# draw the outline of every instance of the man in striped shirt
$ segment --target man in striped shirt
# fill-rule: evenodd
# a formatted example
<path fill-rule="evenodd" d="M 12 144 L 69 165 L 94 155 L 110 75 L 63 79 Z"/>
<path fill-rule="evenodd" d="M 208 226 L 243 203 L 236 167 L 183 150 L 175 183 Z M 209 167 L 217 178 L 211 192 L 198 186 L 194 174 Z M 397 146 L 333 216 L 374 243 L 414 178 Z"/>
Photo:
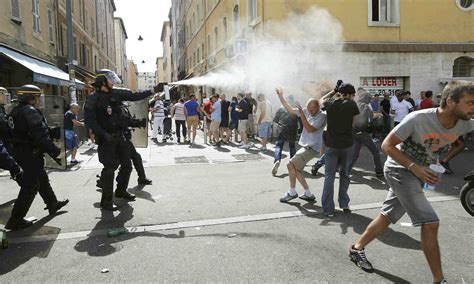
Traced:
<path fill-rule="evenodd" d="M 187 142 L 186 137 L 187 137 L 186 118 L 185 113 L 184 100 L 183 99 L 179 99 L 179 100 L 174 106 L 172 110 L 172 116 L 175 120 L 176 131 L 177 141 L 179 143 L 181 143 L 181 138 L 180 133 L 182 129 L 182 134 L 185 140 L 184 142 Z"/>

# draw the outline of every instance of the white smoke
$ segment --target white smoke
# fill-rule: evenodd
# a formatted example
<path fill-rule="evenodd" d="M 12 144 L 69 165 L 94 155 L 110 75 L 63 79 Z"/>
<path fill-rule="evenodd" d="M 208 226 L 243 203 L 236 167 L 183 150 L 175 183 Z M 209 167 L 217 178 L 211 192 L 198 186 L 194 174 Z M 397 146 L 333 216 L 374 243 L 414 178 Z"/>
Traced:
<path fill-rule="evenodd" d="M 244 64 L 237 60 L 226 67 L 209 73 L 203 76 L 177 82 L 172 84 L 184 85 L 207 86 L 221 90 L 225 93 L 232 93 L 249 90 L 255 94 L 262 93 L 273 98 L 275 87 L 282 86 L 286 94 L 291 94 L 303 101 L 305 97 L 314 96 L 323 89 L 327 89 L 337 78 L 339 64 L 338 59 L 343 46 L 342 25 L 328 11 L 315 6 L 303 14 L 291 12 L 284 21 L 271 21 L 264 24 L 264 35 L 256 38 L 255 42 L 249 45 Z M 328 79 L 331 84 L 326 83 L 320 84 Z"/>

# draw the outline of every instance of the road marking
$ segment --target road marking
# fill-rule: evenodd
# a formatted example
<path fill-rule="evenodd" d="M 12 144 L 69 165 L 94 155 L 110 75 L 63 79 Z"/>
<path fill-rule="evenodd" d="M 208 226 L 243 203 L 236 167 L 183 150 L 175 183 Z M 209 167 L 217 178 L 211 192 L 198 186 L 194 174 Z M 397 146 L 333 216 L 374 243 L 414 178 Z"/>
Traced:
<path fill-rule="evenodd" d="M 140 233 L 154 231 L 172 230 L 198 227 L 222 225 L 240 223 L 290 218 L 313 215 L 323 214 L 322 209 L 317 210 L 291 211 L 241 216 L 213 219 L 186 221 L 164 224 L 126 227 L 129 233 Z M 13 238 L 9 239 L 9 244 L 15 244 L 50 241 L 92 237 L 97 236 L 105 236 L 110 229 L 101 229 L 101 230 L 70 232 L 55 234 L 43 235 L 39 235 L 24 237 Z M 352 211 L 359 211 L 380 208 L 383 203 L 369 203 L 350 206 Z M 429 197 L 428 200 L 432 203 L 458 200 L 458 197 L 448 196 Z"/>

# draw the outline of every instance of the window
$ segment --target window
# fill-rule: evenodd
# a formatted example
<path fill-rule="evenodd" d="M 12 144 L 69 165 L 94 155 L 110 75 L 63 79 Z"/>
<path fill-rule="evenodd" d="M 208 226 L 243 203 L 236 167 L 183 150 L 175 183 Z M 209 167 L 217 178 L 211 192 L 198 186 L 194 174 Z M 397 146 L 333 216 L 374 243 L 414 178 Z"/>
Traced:
<path fill-rule="evenodd" d="M 84 19 L 84 0 L 79 0 L 79 20 L 82 25 L 84 22 L 83 17 Z"/>
<path fill-rule="evenodd" d="M 207 45 L 208 43 L 207 50 L 207 51 L 208 56 L 211 52 L 211 42 L 210 35 L 208 35 L 207 40 Z"/>
<path fill-rule="evenodd" d="M 474 9 L 474 0 L 456 0 L 456 3 L 459 8 L 464 11 L 468 11 Z"/>
<path fill-rule="evenodd" d="M 81 41 L 80 44 L 79 63 L 81 66 L 85 66 L 86 64 L 86 51 L 84 42 Z"/>
<path fill-rule="evenodd" d="M 33 26 L 33 32 L 36 33 L 40 33 L 40 19 L 39 4 L 39 0 L 32 0 L 32 8 Z"/>
<path fill-rule="evenodd" d="M 49 42 L 52 44 L 54 44 L 54 23 L 52 10 L 48 9 L 48 26 L 49 38 Z"/>
<path fill-rule="evenodd" d="M 20 12 L 20 5 L 19 0 L 12 0 L 10 1 L 11 5 L 11 19 L 15 20 L 19 22 L 21 21 Z"/>
<path fill-rule="evenodd" d="M 95 38 L 95 30 L 96 30 L 94 18 L 92 16 L 91 18 L 91 24 L 92 38 Z"/>
<path fill-rule="evenodd" d="M 214 29 L 214 49 L 217 50 L 218 50 L 219 46 L 218 35 L 218 29 L 216 26 Z"/>
<path fill-rule="evenodd" d="M 197 48 L 197 61 L 199 61 L 201 60 L 200 57 L 201 59 L 200 54 L 200 50 L 201 49 Z"/>
<path fill-rule="evenodd" d="M 399 26 L 400 22 L 400 0 L 368 0 L 368 15 L 369 17 L 368 22 L 369 26 Z"/>
<path fill-rule="evenodd" d="M 453 69 L 453 77 L 469 77 L 474 76 L 474 59 L 469 57 L 461 57 L 457 58 L 454 62 Z"/>
<path fill-rule="evenodd" d="M 257 4 L 256 0 L 248 0 L 248 23 L 252 23 L 257 17 Z"/>
<path fill-rule="evenodd" d="M 74 35 L 73 37 L 73 59 L 76 60 L 77 60 L 77 39 Z"/>
<path fill-rule="evenodd" d="M 233 30 L 234 34 L 238 34 L 240 30 L 240 17 L 239 6 L 237 5 L 235 5 L 233 9 Z"/>
<path fill-rule="evenodd" d="M 223 19 L 223 38 L 224 44 L 227 40 L 227 19 L 225 16 Z"/>
<path fill-rule="evenodd" d="M 201 49 L 202 53 L 202 57 L 201 60 L 204 60 L 204 43 L 202 43 Z"/>
<path fill-rule="evenodd" d="M 193 21 L 193 29 L 194 27 L 193 31 L 193 35 L 197 29 L 197 26 L 195 14 L 194 12 L 192 17 Z"/>
<path fill-rule="evenodd" d="M 67 52 L 67 27 L 64 25 L 61 26 L 60 37 L 60 48 L 61 54 L 62 56 L 66 56 Z"/>

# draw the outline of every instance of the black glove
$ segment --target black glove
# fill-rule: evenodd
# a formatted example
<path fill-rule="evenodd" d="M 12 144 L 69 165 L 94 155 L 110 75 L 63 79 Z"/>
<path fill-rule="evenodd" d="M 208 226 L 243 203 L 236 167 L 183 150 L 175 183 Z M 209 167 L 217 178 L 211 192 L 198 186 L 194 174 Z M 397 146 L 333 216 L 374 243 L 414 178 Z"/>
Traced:
<path fill-rule="evenodd" d="M 335 92 L 338 92 L 339 87 L 343 84 L 343 81 L 340 79 L 339 79 L 336 84 L 336 85 L 334 89 Z"/>
<path fill-rule="evenodd" d="M 58 157 L 61 153 L 61 149 L 59 148 L 55 145 L 54 144 L 51 150 L 48 154 L 54 159 Z"/>

